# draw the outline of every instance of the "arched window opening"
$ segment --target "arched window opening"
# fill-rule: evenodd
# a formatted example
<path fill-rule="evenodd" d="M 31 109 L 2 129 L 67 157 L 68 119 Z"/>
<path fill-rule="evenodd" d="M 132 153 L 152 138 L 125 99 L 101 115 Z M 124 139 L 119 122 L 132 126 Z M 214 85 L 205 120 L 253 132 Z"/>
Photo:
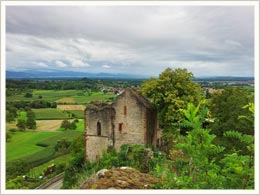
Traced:
<path fill-rule="evenodd" d="M 97 135 L 100 136 L 101 136 L 101 123 L 99 122 L 97 122 Z"/>

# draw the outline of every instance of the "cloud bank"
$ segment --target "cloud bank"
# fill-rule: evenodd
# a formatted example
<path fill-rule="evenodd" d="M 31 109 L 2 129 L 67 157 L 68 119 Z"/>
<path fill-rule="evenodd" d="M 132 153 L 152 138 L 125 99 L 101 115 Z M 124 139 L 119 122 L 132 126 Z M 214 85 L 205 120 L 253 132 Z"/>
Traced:
<path fill-rule="evenodd" d="M 186 68 L 197 76 L 254 76 L 254 14 L 253 7 L 247 6 L 68 6 L 8 6 L 6 10 L 6 48 L 7 70 L 21 71 L 26 70 L 64 70 L 97 73 L 102 72 L 142 74 L 148 76 L 156 76 L 167 67 L 176 68 Z"/>

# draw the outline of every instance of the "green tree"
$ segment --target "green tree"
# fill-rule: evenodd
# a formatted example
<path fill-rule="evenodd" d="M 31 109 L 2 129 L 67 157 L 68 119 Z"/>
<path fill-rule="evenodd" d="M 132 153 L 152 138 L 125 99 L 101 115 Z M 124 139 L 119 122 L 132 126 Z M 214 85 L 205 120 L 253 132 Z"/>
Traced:
<path fill-rule="evenodd" d="M 35 118 L 35 116 L 34 112 L 30 109 L 28 110 L 27 111 L 27 117 L 30 118 Z"/>
<path fill-rule="evenodd" d="M 19 130 L 25 130 L 26 128 L 26 121 L 24 120 L 18 120 L 18 121 L 16 125 L 17 126 Z"/>
<path fill-rule="evenodd" d="M 6 165 L 6 175 L 7 179 L 13 178 L 19 176 L 24 175 L 22 174 L 27 174 L 29 172 L 30 168 L 30 166 L 28 162 L 23 160 L 16 160 L 14 161 L 8 162 Z"/>
<path fill-rule="evenodd" d="M 193 74 L 186 69 L 180 69 L 180 68 L 173 70 L 168 68 L 160 74 L 158 78 L 151 78 L 147 81 L 144 82 L 141 86 L 141 93 L 150 99 L 150 101 L 154 104 L 158 111 L 160 125 L 163 129 L 167 139 L 165 141 L 169 143 L 173 135 L 177 134 L 177 128 L 174 128 L 173 124 L 177 123 L 183 119 L 183 115 L 181 109 L 186 109 L 189 102 L 196 104 L 202 99 L 201 87 L 198 83 L 194 83 L 191 79 L 193 78 Z"/>
<path fill-rule="evenodd" d="M 27 98 L 31 98 L 33 95 L 33 94 L 29 92 L 25 92 L 27 93 L 23 96 Z"/>
<path fill-rule="evenodd" d="M 29 129 L 36 129 L 36 122 L 33 117 L 29 117 L 26 122 L 26 127 Z"/>
<path fill-rule="evenodd" d="M 250 100 L 247 93 L 244 91 L 238 88 L 226 88 L 228 89 L 224 89 L 221 93 L 217 93 L 213 95 L 211 100 L 209 104 L 209 108 L 212 116 L 214 119 L 214 123 L 209 127 L 212 129 L 212 133 L 216 134 L 218 136 L 223 136 L 224 131 L 231 130 L 238 131 L 242 133 L 249 133 L 248 131 L 250 128 L 250 124 L 248 121 L 244 120 L 238 120 L 239 115 L 246 115 L 246 116 L 250 115 L 249 111 L 245 109 L 243 109 L 243 106 L 249 104 Z"/>
<path fill-rule="evenodd" d="M 75 122 L 73 121 L 70 125 L 69 129 L 74 130 L 78 127 L 77 126 Z"/>
<path fill-rule="evenodd" d="M 73 139 L 72 143 L 70 145 L 69 149 L 72 154 L 78 153 L 79 152 L 83 150 L 84 150 L 84 136 L 81 135 Z"/>
<path fill-rule="evenodd" d="M 67 120 L 63 120 L 60 127 L 66 129 L 64 130 L 70 129 L 71 123 Z"/>
<path fill-rule="evenodd" d="M 55 151 L 62 154 L 66 154 L 69 153 L 69 149 L 71 142 L 66 140 L 67 139 L 63 139 L 59 141 L 58 141 L 56 145 L 55 146 Z"/>

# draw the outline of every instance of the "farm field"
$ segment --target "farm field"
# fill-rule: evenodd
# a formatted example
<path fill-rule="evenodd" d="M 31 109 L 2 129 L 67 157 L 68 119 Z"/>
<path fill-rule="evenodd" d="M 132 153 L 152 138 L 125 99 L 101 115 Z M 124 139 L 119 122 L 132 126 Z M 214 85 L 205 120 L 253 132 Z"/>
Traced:
<path fill-rule="evenodd" d="M 6 160 L 7 162 L 12 160 L 21 158 L 43 150 L 45 148 L 36 145 L 37 143 L 56 136 L 60 134 L 60 132 L 44 132 L 30 131 L 26 131 L 24 132 L 15 132 L 12 136 L 12 137 L 11 141 L 6 143 Z"/>
<path fill-rule="evenodd" d="M 24 93 L 17 95 L 7 96 L 7 101 L 24 101 L 43 100 L 51 102 L 52 102 L 56 101 L 59 105 L 59 103 L 66 104 L 80 104 L 84 105 L 88 104 L 93 101 L 107 101 L 111 98 L 112 98 L 116 97 L 114 93 L 109 92 L 105 94 L 102 92 L 93 92 L 89 95 L 83 91 L 81 90 L 33 90 L 33 97 L 29 98 L 24 97 L 25 93 Z M 41 96 L 41 99 L 38 97 Z"/>
<path fill-rule="evenodd" d="M 92 95 L 87 97 L 87 98 L 83 96 L 76 96 L 74 97 L 75 101 L 79 104 L 86 105 L 96 101 L 104 102 L 114 100 L 112 99 L 116 97 L 117 96 L 113 93 L 108 93 L 104 94 L 103 92 L 94 92 L 96 93 L 92 93 Z"/>
<path fill-rule="evenodd" d="M 58 108 L 62 110 L 80 110 L 84 111 L 84 110 L 86 107 L 82 105 L 57 105 L 57 109 Z"/>
<path fill-rule="evenodd" d="M 83 119 L 84 117 L 84 111 L 80 110 L 70 110 L 69 112 L 73 114 L 75 114 L 73 115 L 77 118 Z"/>
<path fill-rule="evenodd" d="M 17 159 L 25 158 L 29 156 L 34 156 L 34 158 L 44 158 L 44 155 L 49 155 L 47 151 L 43 151 L 49 148 L 49 147 L 54 148 L 54 147 L 59 140 L 65 139 L 69 141 L 73 140 L 76 137 L 82 134 L 83 133 L 81 131 L 73 130 L 70 131 L 41 131 L 43 132 L 38 131 L 34 131 L 16 132 L 12 135 L 12 138 L 10 142 L 7 142 L 6 147 L 6 162 L 11 161 Z M 38 146 L 40 145 L 44 145 L 48 147 L 46 147 Z M 38 155 L 41 154 L 42 156 Z"/>
<path fill-rule="evenodd" d="M 57 100 L 54 102 L 61 103 L 76 103 L 74 99 L 75 98 L 62 98 Z"/>
<path fill-rule="evenodd" d="M 63 120 L 36 120 L 37 127 L 36 130 L 39 131 L 55 131 L 60 128 L 62 121 Z"/>
<path fill-rule="evenodd" d="M 67 114 L 62 112 L 62 110 L 58 109 L 46 108 L 42 108 L 44 109 L 32 109 L 32 110 L 35 114 L 36 120 L 52 120 L 63 119 L 67 119 L 70 117 Z"/>

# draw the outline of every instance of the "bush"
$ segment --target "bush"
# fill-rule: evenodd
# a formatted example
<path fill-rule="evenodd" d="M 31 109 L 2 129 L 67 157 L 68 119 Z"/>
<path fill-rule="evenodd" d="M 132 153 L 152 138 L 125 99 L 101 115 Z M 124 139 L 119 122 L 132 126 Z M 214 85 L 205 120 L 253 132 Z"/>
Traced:
<path fill-rule="evenodd" d="M 120 161 L 120 166 L 130 166 L 137 169 L 142 172 L 149 172 L 149 162 L 151 158 L 153 155 L 153 151 L 149 148 L 145 148 L 145 146 L 141 145 L 127 144 L 125 144 L 121 146 L 121 150 L 119 155 Z"/>
<path fill-rule="evenodd" d="M 19 128 L 17 129 L 24 131 L 26 127 L 26 121 L 22 120 L 18 120 L 17 124 L 15 125 Z"/>
<path fill-rule="evenodd" d="M 55 146 L 55 150 L 56 152 L 61 154 L 65 154 L 69 153 L 69 149 L 71 142 L 64 139 L 63 139 L 59 141 L 58 141 L 56 145 Z"/>
<path fill-rule="evenodd" d="M 12 136 L 10 132 L 6 132 L 6 142 L 12 141 L 11 140 Z"/>
<path fill-rule="evenodd" d="M 115 150 L 116 149 L 111 150 L 110 152 L 106 153 L 98 160 L 97 165 L 97 170 L 104 169 L 110 169 L 114 167 L 119 167 L 120 163 L 119 157 L 116 151 Z"/>
<path fill-rule="evenodd" d="M 29 98 L 30 98 L 34 95 L 31 93 L 27 92 L 24 96 L 24 97 Z"/>
<path fill-rule="evenodd" d="M 12 128 L 8 130 L 13 133 L 19 130 L 15 128 Z"/>
<path fill-rule="evenodd" d="M 6 164 L 6 175 L 7 179 L 13 178 L 19 176 L 20 176 L 29 172 L 30 168 L 30 166 L 28 162 L 29 161 L 21 160 L 14 160 L 16 161 L 8 162 Z"/>

